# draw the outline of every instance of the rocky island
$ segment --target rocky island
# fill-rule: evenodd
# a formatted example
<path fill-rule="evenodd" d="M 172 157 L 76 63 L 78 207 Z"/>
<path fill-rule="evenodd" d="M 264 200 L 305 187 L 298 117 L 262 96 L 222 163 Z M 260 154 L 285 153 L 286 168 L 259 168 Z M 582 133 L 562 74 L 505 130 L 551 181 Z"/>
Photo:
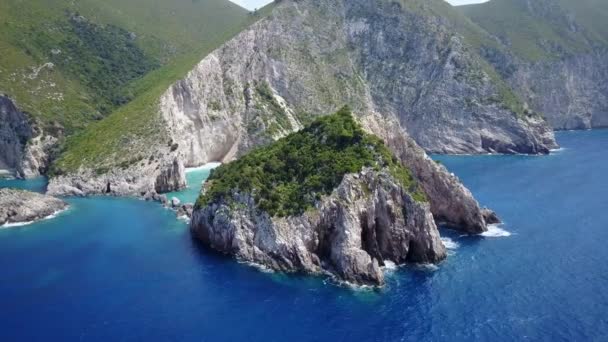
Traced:
<path fill-rule="evenodd" d="M 0 226 L 7 224 L 24 223 L 37 221 L 48 217 L 68 207 L 67 203 L 59 199 L 49 196 L 37 193 L 22 190 L 10 189 L 0 189 Z"/>
<path fill-rule="evenodd" d="M 209 247 L 234 256 L 240 260 L 255 263 L 277 271 L 317 274 L 329 273 L 339 280 L 362 285 L 383 285 L 384 277 L 381 267 L 389 261 L 398 265 L 408 262 L 437 263 L 446 258 L 446 250 L 441 241 L 424 188 L 414 178 L 411 170 L 392 154 L 381 139 L 365 132 L 352 116 L 349 109 L 343 108 L 338 113 L 318 119 L 302 131 L 290 135 L 269 146 L 258 149 L 238 160 L 220 167 L 213 172 L 196 204 L 191 223 L 192 234 Z"/>

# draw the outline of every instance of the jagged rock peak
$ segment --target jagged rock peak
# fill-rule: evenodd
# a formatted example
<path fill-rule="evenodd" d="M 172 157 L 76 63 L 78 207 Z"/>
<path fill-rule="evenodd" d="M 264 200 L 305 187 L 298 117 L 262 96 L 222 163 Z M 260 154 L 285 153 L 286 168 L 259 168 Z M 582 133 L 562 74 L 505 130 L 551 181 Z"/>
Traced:
<path fill-rule="evenodd" d="M 423 189 L 414 179 L 410 169 L 393 156 L 380 139 L 364 132 L 348 111 L 344 109 L 336 114 L 318 119 L 302 131 L 288 136 L 269 146 L 257 150 L 232 163 L 221 166 L 212 173 L 194 209 L 191 224 L 192 233 L 206 245 L 244 261 L 256 263 L 277 271 L 314 273 L 329 273 L 341 280 L 363 285 L 383 285 L 384 278 L 381 268 L 387 260 L 400 265 L 407 262 L 436 263 L 445 258 L 446 254 Z"/>

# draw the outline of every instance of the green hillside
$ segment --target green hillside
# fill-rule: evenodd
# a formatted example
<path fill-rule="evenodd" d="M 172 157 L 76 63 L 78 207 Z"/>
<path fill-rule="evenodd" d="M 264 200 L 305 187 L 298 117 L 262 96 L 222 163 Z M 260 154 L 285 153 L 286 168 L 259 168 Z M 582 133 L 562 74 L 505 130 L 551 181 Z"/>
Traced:
<path fill-rule="evenodd" d="M 458 7 L 464 14 L 488 32 L 497 37 L 517 55 L 527 60 L 533 61 L 560 57 L 565 55 L 588 51 L 599 46 L 608 47 L 608 26 L 604 23 L 608 15 L 608 2 L 601 0 L 539 0 L 535 2 L 529 2 L 521 0 L 493 0 L 486 3 Z"/>
<path fill-rule="evenodd" d="M 131 102 L 118 108 L 102 120 L 93 123 L 79 133 L 69 137 L 62 147 L 62 153 L 53 166 L 52 173 L 57 174 L 75 171 L 80 167 L 92 168 L 101 174 L 108 169 L 117 165 L 127 166 L 136 161 L 141 160 L 148 149 L 163 140 L 163 129 L 158 106 L 161 95 L 176 81 L 182 78 L 206 55 L 247 26 L 271 13 L 274 4 L 271 4 L 258 11 L 256 15 L 248 14 L 241 26 L 211 40 L 194 51 L 175 58 L 166 65 L 129 84 L 124 90 L 137 95 Z"/>
<path fill-rule="evenodd" d="M 226 0 L 78 0 L 5 0 L 0 3 L 0 91 L 14 99 L 20 107 L 45 124 L 59 124 L 70 134 L 105 116 L 150 89 L 157 79 L 171 76 L 176 73 L 176 64 L 197 59 L 247 26 L 254 19 L 246 10 Z"/>

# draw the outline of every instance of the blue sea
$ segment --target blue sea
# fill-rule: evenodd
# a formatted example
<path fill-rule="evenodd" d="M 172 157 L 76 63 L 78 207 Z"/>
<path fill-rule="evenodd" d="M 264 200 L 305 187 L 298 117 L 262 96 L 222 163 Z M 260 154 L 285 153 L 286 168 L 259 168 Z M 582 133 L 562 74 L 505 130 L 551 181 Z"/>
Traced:
<path fill-rule="evenodd" d="M 503 156 L 435 157 L 461 178 L 483 204 L 496 210 L 505 222 L 502 237 L 464 236 L 450 230 L 441 230 L 451 248 L 448 260 L 436 267 L 410 265 L 390 272 L 387 286 L 380 290 L 359 290 L 337 286 L 321 278 L 265 273 L 199 247 L 190 237 L 186 223 L 176 220 L 174 214 L 156 204 L 132 199 L 100 198 L 68 199 L 72 208 L 55 218 L 26 226 L 0 229 L 0 341 L 136 341 L 505 341 L 606 341 L 608 334 L 608 130 L 578 132 L 562 132 L 557 135 L 563 149 L 543 157 Z M 43 189 L 45 184 L 2 180 L 2 185 Z"/>

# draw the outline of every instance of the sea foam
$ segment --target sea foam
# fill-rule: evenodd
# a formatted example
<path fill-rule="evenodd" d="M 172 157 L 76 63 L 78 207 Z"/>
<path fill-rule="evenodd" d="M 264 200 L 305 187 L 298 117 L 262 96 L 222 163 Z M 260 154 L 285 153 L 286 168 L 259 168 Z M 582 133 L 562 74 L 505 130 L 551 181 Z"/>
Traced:
<path fill-rule="evenodd" d="M 446 248 L 446 249 L 450 250 L 454 250 L 458 248 L 459 248 L 460 245 L 455 241 L 452 239 L 448 237 L 441 237 L 441 240 Z"/>
<path fill-rule="evenodd" d="M 480 234 L 481 236 L 488 237 L 508 237 L 512 235 L 510 232 L 505 230 L 501 228 L 499 224 L 493 224 L 488 226 L 488 231 Z"/>
<path fill-rule="evenodd" d="M 384 262 L 384 266 L 381 268 L 386 272 L 390 272 L 394 271 L 398 269 L 398 266 L 393 262 L 389 260 L 385 260 Z"/>

